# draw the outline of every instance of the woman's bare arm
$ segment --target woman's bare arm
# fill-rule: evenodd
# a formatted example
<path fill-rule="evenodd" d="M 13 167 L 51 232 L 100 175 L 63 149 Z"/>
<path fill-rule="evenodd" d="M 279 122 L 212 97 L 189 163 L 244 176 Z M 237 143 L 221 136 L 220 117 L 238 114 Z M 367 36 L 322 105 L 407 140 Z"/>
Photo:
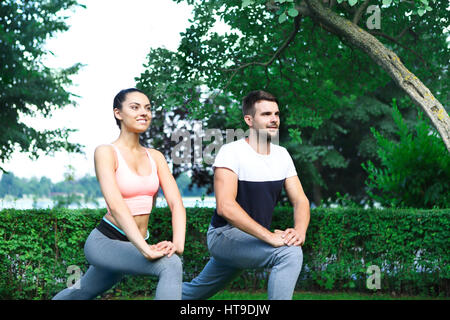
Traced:
<path fill-rule="evenodd" d="M 162 153 L 154 149 L 150 149 L 153 158 L 157 164 L 159 181 L 166 200 L 171 211 L 172 215 L 172 220 L 173 236 L 172 241 L 175 246 L 175 252 L 178 254 L 182 254 L 184 250 L 186 227 L 186 211 L 183 204 L 181 195 L 175 180 L 168 166 L 166 159 Z"/>

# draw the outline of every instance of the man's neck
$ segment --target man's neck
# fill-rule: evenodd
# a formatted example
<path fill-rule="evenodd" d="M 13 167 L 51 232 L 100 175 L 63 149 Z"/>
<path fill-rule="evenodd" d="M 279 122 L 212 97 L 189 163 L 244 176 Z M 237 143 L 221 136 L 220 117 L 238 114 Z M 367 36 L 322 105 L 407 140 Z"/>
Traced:
<path fill-rule="evenodd" d="M 256 134 L 252 134 L 250 133 L 249 137 L 244 140 L 259 154 L 265 155 L 269 155 L 270 153 L 270 140 L 268 140 L 266 136 L 264 140 L 259 136 Z"/>

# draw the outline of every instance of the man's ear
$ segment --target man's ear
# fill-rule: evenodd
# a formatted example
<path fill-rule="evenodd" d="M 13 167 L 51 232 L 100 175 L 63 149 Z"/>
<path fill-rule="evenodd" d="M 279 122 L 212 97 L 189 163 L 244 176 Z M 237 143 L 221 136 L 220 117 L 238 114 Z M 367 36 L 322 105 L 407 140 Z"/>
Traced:
<path fill-rule="evenodd" d="M 244 118 L 245 121 L 248 126 L 251 127 L 253 126 L 253 117 L 250 115 L 245 115 Z"/>

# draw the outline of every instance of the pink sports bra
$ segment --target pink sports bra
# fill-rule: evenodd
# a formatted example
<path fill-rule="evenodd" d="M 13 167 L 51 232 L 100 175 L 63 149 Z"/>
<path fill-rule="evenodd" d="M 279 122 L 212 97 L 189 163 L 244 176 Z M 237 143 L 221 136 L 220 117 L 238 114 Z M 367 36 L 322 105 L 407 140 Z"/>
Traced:
<path fill-rule="evenodd" d="M 153 202 L 153 197 L 157 192 L 159 188 L 159 178 L 158 178 L 156 165 L 148 150 L 146 149 L 147 154 L 151 164 L 152 170 L 151 174 L 147 176 L 141 176 L 132 171 L 128 166 L 125 160 L 122 156 L 119 150 L 115 145 L 111 144 L 116 151 L 118 164 L 116 171 L 116 180 L 122 196 L 130 210 L 132 215 L 150 214 Z M 112 214 L 111 213 L 107 205 L 108 214 Z"/>

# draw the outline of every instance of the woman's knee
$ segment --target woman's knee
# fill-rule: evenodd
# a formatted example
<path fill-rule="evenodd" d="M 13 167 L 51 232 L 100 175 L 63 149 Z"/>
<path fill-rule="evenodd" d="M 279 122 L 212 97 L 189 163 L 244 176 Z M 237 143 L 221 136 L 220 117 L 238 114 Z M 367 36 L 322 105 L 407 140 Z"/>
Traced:
<path fill-rule="evenodd" d="M 161 261 L 163 265 L 162 272 L 164 273 L 168 273 L 174 275 L 182 275 L 183 270 L 182 266 L 182 262 L 179 256 L 175 254 L 174 254 L 170 257 L 164 256 L 166 257 L 161 258 Z"/>

